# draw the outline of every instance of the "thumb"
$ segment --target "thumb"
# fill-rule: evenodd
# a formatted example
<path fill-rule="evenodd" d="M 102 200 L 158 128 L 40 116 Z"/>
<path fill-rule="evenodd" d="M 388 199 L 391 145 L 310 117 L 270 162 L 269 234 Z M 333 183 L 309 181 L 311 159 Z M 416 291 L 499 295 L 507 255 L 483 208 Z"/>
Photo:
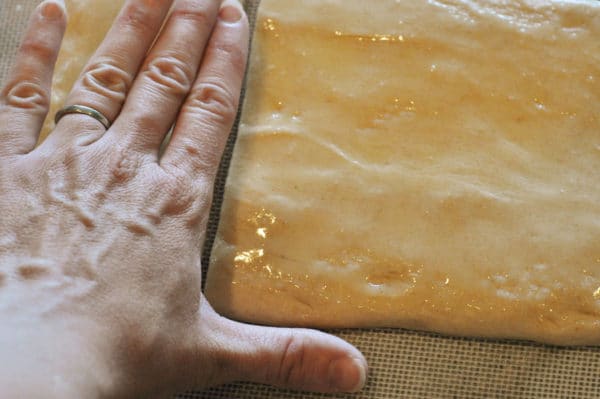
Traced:
<path fill-rule="evenodd" d="M 363 388 L 366 380 L 367 363 L 364 357 L 356 348 L 339 338 L 314 330 L 255 326 L 220 318 L 218 332 L 213 329 L 213 337 L 217 335 L 219 342 L 219 363 L 226 369 L 233 380 L 251 381 L 291 389 L 322 392 L 355 392 Z"/>

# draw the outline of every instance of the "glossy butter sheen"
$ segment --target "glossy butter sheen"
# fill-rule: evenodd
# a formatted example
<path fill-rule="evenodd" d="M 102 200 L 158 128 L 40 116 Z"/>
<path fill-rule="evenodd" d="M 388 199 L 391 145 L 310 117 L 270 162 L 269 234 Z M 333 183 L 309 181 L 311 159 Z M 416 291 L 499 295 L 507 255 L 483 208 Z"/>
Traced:
<path fill-rule="evenodd" d="M 206 292 L 215 309 L 226 315 L 250 322 L 328 327 L 388 326 L 423 329 L 459 335 L 521 338 L 561 344 L 600 344 L 600 3 L 589 1 L 379 1 L 263 0 L 257 25 L 242 120 L 227 183 L 219 231 L 213 250 Z"/>

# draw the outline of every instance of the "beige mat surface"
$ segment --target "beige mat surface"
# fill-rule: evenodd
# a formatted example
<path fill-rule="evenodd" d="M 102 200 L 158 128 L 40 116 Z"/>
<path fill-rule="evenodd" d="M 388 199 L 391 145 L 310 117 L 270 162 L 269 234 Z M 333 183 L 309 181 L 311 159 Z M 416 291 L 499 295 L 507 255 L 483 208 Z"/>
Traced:
<path fill-rule="evenodd" d="M 370 364 L 370 374 L 368 384 L 362 392 L 354 395 L 321 395 L 290 392 L 253 384 L 234 384 L 201 392 L 183 394 L 177 397 L 181 399 L 236 398 L 244 399 L 281 398 L 363 398 L 367 399 L 410 398 L 594 398 L 600 397 L 600 348 L 560 348 L 513 341 L 490 341 L 445 337 L 430 334 L 387 329 L 372 330 L 355 330 L 333 331 L 339 336 L 356 345 L 366 356 Z M 4 81 L 9 65 L 18 45 L 18 37 L 26 22 L 28 14 L 39 1 L 33 0 L 0 0 L 0 81 Z M 230 144 L 223 165 L 223 170 L 216 185 L 216 203 L 212 212 L 208 238 L 205 248 L 209 248 L 218 222 L 218 211 L 227 164 L 232 148 Z M 249 14 L 253 16 L 258 0 L 248 1 Z M 206 266 L 209 254 L 205 249 L 204 262 Z"/>

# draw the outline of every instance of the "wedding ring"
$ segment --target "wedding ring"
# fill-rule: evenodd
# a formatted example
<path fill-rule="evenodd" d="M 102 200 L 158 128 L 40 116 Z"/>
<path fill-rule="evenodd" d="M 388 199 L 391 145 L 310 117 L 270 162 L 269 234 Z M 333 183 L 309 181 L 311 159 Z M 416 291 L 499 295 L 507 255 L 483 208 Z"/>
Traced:
<path fill-rule="evenodd" d="M 80 105 L 72 105 L 63 108 L 56 113 L 55 118 L 55 124 L 58 124 L 61 118 L 69 114 L 81 114 L 89 116 L 95 119 L 99 122 L 108 130 L 111 125 L 110 121 L 102 114 L 98 111 L 92 108 L 86 106 Z"/>

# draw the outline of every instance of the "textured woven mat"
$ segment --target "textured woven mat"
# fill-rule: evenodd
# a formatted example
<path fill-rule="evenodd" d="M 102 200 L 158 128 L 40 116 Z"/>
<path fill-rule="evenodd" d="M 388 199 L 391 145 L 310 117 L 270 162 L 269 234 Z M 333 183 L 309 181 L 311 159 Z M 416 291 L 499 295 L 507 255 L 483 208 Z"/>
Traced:
<path fill-rule="evenodd" d="M 366 356 L 370 365 L 370 373 L 367 386 L 362 392 L 354 395 L 324 395 L 290 392 L 253 384 L 234 384 L 205 391 L 179 395 L 177 399 L 198 399 L 237 398 L 241 399 L 292 398 L 363 398 L 367 399 L 414 398 L 600 398 L 600 348 L 558 348 L 522 342 L 506 341 L 488 341 L 438 336 L 431 334 L 389 329 L 372 330 L 346 330 L 332 332 L 357 346 Z M 4 80 L 18 43 L 18 36 L 24 27 L 29 13 L 37 5 L 37 0 L 0 0 L 0 81 Z M 232 136 L 215 189 L 215 205 L 212 211 L 208 237 L 204 253 L 204 265 L 208 264 L 209 250 L 218 222 L 219 206 L 234 136 Z M 258 0 L 247 1 L 248 14 L 253 18 Z"/>

